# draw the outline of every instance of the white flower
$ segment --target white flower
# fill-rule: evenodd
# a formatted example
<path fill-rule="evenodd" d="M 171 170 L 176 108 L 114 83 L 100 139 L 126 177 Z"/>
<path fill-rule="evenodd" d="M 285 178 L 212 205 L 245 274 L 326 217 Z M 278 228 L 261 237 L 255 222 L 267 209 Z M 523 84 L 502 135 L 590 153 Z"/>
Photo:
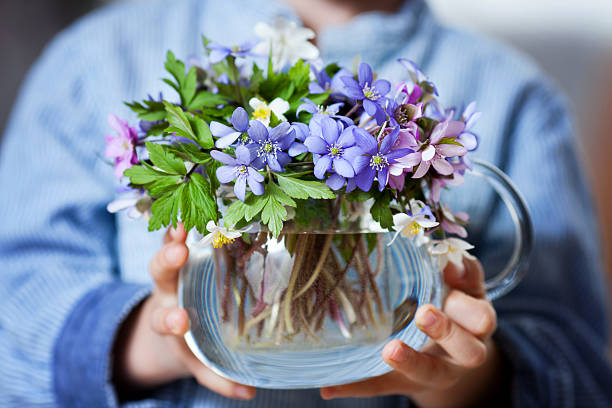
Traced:
<path fill-rule="evenodd" d="M 286 112 L 291 108 L 288 102 L 280 98 L 276 98 L 269 104 L 254 97 L 249 100 L 249 104 L 253 109 L 254 111 L 252 115 L 254 119 L 258 120 L 266 126 L 269 126 L 271 115 L 272 111 L 280 121 L 286 121 L 284 114 Z"/>
<path fill-rule="evenodd" d="M 115 200 L 111 202 L 107 205 L 107 211 L 111 213 L 116 213 L 120 211 L 127 210 L 127 214 L 129 218 L 136 219 L 143 217 L 148 220 L 151 215 L 151 210 L 152 200 L 147 194 L 134 190 L 123 194 Z"/>
<path fill-rule="evenodd" d="M 275 70 L 281 70 L 287 63 L 294 64 L 300 59 L 310 60 L 318 58 L 319 54 L 318 48 L 307 40 L 315 38 L 315 33 L 310 29 L 298 26 L 295 22 L 282 18 L 278 18 L 275 22 L 273 26 L 263 23 L 257 23 L 254 28 L 255 34 L 263 40 L 258 45 L 254 47 L 253 52 L 257 54 L 271 55 L 273 65 Z"/>
<path fill-rule="evenodd" d="M 221 248 L 223 245 L 234 242 L 235 239 L 241 236 L 243 232 L 247 232 L 250 228 L 239 230 L 229 229 L 225 227 L 220 224 L 218 225 L 212 220 L 207 223 L 206 227 L 209 233 L 200 240 L 196 245 L 199 246 L 204 246 L 208 245 L 212 243 L 214 248 Z"/>
<path fill-rule="evenodd" d="M 435 219 L 429 207 L 421 201 L 417 200 L 411 199 L 409 203 L 409 210 L 405 213 L 400 213 L 393 216 L 394 225 L 393 227 L 396 232 L 392 240 L 388 245 L 391 245 L 400 233 L 402 237 L 410 237 L 415 239 L 415 244 L 420 246 L 426 242 L 426 238 L 424 234 L 424 229 L 438 226 L 440 224 Z"/>
<path fill-rule="evenodd" d="M 474 259 L 476 258 L 467 252 L 469 250 L 474 248 L 472 245 L 465 241 L 458 238 L 448 238 L 444 240 L 434 242 L 432 247 L 429 250 L 431 254 L 438 257 L 440 270 L 443 270 L 447 265 L 449 261 L 459 268 L 463 270 L 463 258 Z"/>

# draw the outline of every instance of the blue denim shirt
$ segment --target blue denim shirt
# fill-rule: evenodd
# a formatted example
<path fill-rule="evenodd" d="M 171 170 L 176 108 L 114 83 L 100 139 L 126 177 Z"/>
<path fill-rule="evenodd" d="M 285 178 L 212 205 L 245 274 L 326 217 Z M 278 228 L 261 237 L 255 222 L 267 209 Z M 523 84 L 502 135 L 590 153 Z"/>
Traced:
<path fill-rule="evenodd" d="M 145 224 L 107 213 L 105 205 L 114 198 L 115 181 L 112 168 L 102 159 L 108 112 L 135 120 L 121 101 L 141 98 L 159 89 L 170 92 L 162 83 L 164 54 L 168 48 L 184 58 L 201 53 L 200 33 L 226 44 L 237 44 L 250 37 L 255 21 L 270 21 L 279 14 L 297 18 L 292 10 L 272 0 L 145 0 L 112 6 L 91 14 L 58 36 L 48 47 L 27 78 L 8 127 L 0 160 L 0 379 L 0 406 L 38 406 L 113 407 L 119 405 L 110 378 L 111 348 L 118 327 L 129 311 L 149 293 L 151 283 L 146 264 L 161 245 L 161 233 L 147 233 Z M 497 164 L 512 177 L 531 207 L 537 241 L 527 277 L 512 293 L 495 303 L 500 319 L 495 338 L 511 366 L 511 397 L 515 405 L 547 407 L 612 406 L 612 376 L 606 359 L 607 325 L 595 220 L 589 193 L 576 159 L 572 125 L 564 102 L 536 67 L 515 52 L 487 39 L 439 26 L 422 0 L 407 1 L 397 14 L 366 13 L 345 24 L 324 29 L 317 38 L 324 60 L 351 65 L 356 54 L 386 77 L 398 80 L 407 76 L 395 59 L 403 56 L 417 61 L 438 85 L 444 105 L 458 105 L 476 99 L 484 115 L 475 128 L 482 142 L 476 156 Z M 323 402 L 317 390 L 287 391 L 260 390 L 254 402 L 231 401 L 217 395 L 188 379 L 160 388 L 144 400 L 124 404 L 129 407 L 188 406 L 214 407 L 269 406 L 388 407 L 410 404 L 406 396 Z M 471 214 L 480 257 L 494 270 L 502 245 L 512 239 L 512 228 L 498 201 L 482 189 L 462 197 Z"/>

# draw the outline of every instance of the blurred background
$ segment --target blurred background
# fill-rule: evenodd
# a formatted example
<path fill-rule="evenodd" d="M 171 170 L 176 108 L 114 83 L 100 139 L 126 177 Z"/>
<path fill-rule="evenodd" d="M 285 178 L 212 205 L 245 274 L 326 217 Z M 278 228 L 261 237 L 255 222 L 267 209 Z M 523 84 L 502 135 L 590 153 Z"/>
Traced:
<path fill-rule="evenodd" d="M 568 95 L 576 114 L 579 146 L 593 186 L 601 223 L 601 237 L 585 237 L 585 239 L 600 238 L 603 242 L 610 281 L 612 283 L 612 161 L 610 157 L 612 153 L 612 0 L 582 0 L 578 3 L 568 0 L 429 0 L 430 5 L 445 23 L 470 30 L 482 32 L 512 44 L 534 58 Z M 44 46 L 55 33 L 83 14 L 113 0 L 0 0 L 0 48 L 3 58 L 0 68 L 0 136 L 3 131 L 20 84 L 29 67 L 35 60 Z"/>

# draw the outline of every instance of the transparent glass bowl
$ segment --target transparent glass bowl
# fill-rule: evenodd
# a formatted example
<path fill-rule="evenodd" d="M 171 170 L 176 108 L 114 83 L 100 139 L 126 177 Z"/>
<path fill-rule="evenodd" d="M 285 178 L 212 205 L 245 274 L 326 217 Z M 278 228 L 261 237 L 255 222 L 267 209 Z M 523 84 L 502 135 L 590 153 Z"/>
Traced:
<path fill-rule="evenodd" d="M 192 352 L 215 372 L 236 382 L 262 388 L 285 389 L 312 388 L 353 382 L 387 373 L 391 369 L 381 358 L 382 349 L 389 340 L 397 338 L 418 351 L 428 339 L 414 324 L 413 318 L 418 306 L 428 303 L 440 307 L 444 296 L 444 287 L 435 261 L 424 246 L 417 246 L 412 240 L 399 237 L 392 242 L 393 234 L 381 230 L 364 208 L 361 217 L 338 220 L 336 228 L 285 232 L 276 240 L 265 232 L 252 233 L 220 248 L 197 245 L 200 237 L 193 233 L 188 236 L 189 259 L 180 276 L 179 305 L 187 310 L 191 327 L 185 338 Z M 524 202 L 510 181 L 497 168 L 482 162 L 475 162 L 475 171 L 493 186 L 507 205 L 517 230 L 514 252 L 507 267 L 486 283 L 489 297 L 496 298 L 510 291 L 520 280 L 531 249 L 532 233 L 529 215 Z"/>

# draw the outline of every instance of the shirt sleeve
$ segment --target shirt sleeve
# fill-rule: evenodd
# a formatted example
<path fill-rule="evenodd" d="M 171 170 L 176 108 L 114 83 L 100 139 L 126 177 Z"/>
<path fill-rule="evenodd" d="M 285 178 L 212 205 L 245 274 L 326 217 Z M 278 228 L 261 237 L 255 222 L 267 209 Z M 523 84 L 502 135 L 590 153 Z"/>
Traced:
<path fill-rule="evenodd" d="M 47 50 L 28 76 L 6 132 L 0 158 L 0 212 L 2 219 L 0 230 L 0 376 L 0 406 L 113 406 L 117 402 L 109 380 L 111 346 L 116 329 L 132 307 L 147 294 L 148 286 L 127 284 L 118 279 L 115 218 L 104 209 L 114 195 L 112 169 L 102 156 L 106 114 L 99 111 L 94 90 L 100 84 L 91 84 L 85 74 L 90 68 L 78 52 L 90 40 L 64 32 Z"/>
<path fill-rule="evenodd" d="M 504 141 L 500 147 L 500 167 L 509 174 L 523 194 L 531 210 L 535 234 L 535 244 L 528 272 L 522 283 L 513 291 L 495 303 L 499 318 L 499 328 L 494 337 L 513 368 L 512 399 L 515 406 L 526 407 L 607 407 L 612 406 L 612 373 L 606 357 L 608 323 L 606 313 L 605 288 L 598 244 L 599 235 L 589 190 L 577 159 L 578 148 L 573 139 L 573 127 L 564 102 L 549 84 L 538 79 L 521 89 L 510 109 L 510 119 L 504 129 Z M 496 244 L 511 235 L 509 221 L 503 221 L 499 212 L 507 211 L 498 204 L 492 207 L 493 223 L 483 238 L 483 261 L 496 256 Z"/>

